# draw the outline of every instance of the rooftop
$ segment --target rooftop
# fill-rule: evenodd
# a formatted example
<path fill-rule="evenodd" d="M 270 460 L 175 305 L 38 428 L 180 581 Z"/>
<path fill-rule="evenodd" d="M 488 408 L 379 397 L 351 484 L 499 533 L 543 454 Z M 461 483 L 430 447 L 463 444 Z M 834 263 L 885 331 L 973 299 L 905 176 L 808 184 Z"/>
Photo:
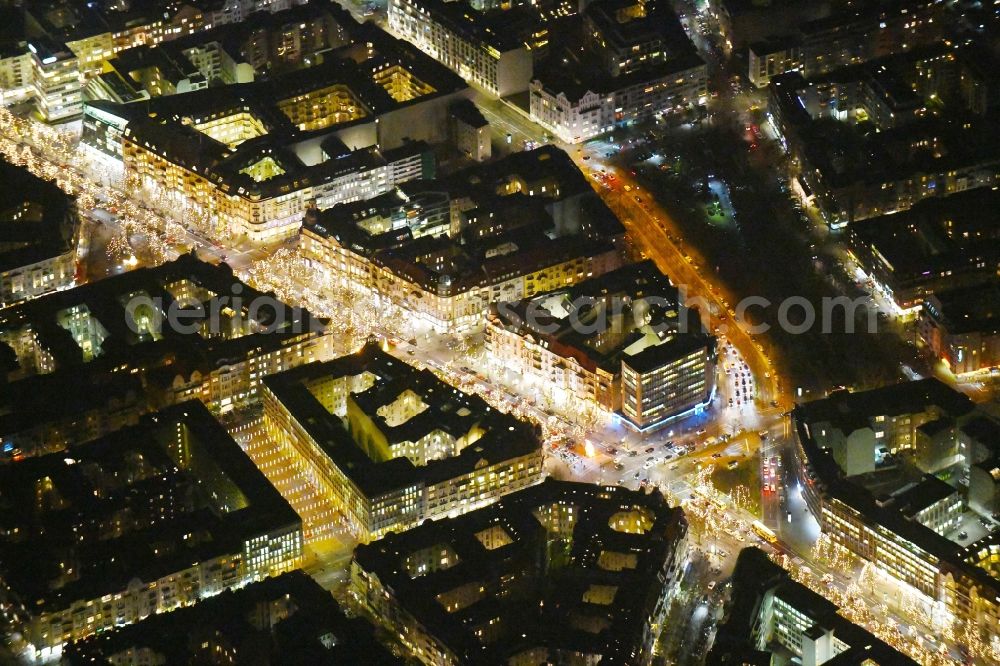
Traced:
<path fill-rule="evenodd" d="M 357 548 L 354 562 L 390 590 L 396 602 L 464 663 L 501 663 L 532 648 L 544 650 L 552 660 L 560 652 L 599 656 L 602 663 L 633 663 L 661 595 L 679 572 L 673 569 L 688 526 L 681 510 L 669 507 L 658 490 L 648 494 L 623 488 L 551 480 L 507 496 L 488 507 L 455 518 L 425 523 L 415 529 Z M 422 564 L 428 551 L 438 555 L 429 567 Z M 463 589 L 479 589 L 476 595 L 460 595 Z M 438 554 L 443 550 L 449 553 L 446 564 Z"/>
<path fill-rule="evenodd" d="M 236 591 L 226 591 L 195 604 L 168 613 L 154 614 L 142 621 L 71 644 L 64 651 L 61 662 L 70 666 L 109 662 L 132 651 L 147 650 L 171 664 L 189 663 L 195 660 L 203 642 L 223 643 L 236 663 L 275 664 L 304 664 L 325 665 L 369 664 L 386 666 L 404 663 L 392 655 L 375 639 L 373 627 L 363 619 L 348 619 L 329 593 L 301 570 L 254 583 Z M 261 617 L 259 610 L 264 605 L 276 611 Z"/>
<path fill-rule="evenodd" d="M 820 447 L 810 433 L 816 423 L 835 419 L 834 413 L 846 404 L 849 423 L 854 423 L 862 413 L 870 415 L 880 414 L 895 415 L 920 411 L 927 405 L 935 404 L 951 417 L 970 414 L 975 406 L 966 396 L 934 379 L 926 379 L 863 392 L 834 394 L 829 398 L 797 406 L 793 412 L 794 425 L 808 466 L 826 497 L 840 502 L 857 512 L 867 524 L 876 525 L 897 535 L 925 553 L 943 569 L 951 572 L 954 577 L 978 588 L 980 596 L 993 595 L 1000 600 L 1000 582 L 985 570 L 968 563 L 966 550 L 929 528 L 910 519 L 898 503 L 880 501 L 854 479 L 847 476 L 828 451 Z M 935 484 L 937 497 L 944 488 Z"/>
<path fill-rule="evenodd" d="M 64 254 L 73 248 L 73 241 L 78 225 L 74 200 L 53 183 L 38 178 L 25 169 L 0 159 L 0 272 L 19 268 Z"/>
<path fill-rule="evenodd" d="M 501 10 L 482 12 L 472 8 L 469 3 L 464 1 L 426 0 L 412 0 L 415 4 L 422 8 L 426 14 L 432 16 L 434 21 L 471 43 L 494 49 L 500 54 L 520 48 L 525 48 L 525 44 L 517 39 L 516 35 L 511 32 L 505 24 L 506 12 Z"/>
<path fill-rule="evenodd" d="M 442 382 L 430 370 L 420 370 L 382 351 L 371 342 L 356 353 L 327 362 L 315 362 L 265 378 L 264 385 L 291 414 L 343 474 L 369 498 L 422 483 L 429 485 L 465 474 L 483 466 L 526 455 L 540 448 L 539 435 L 535 427 L 491 408 L 481 397 L 463 392 Z M 352 377 L 345 414 L 328 406 L 332 401 L 327 396 L 331 382 Z"/>
<path fill-rule="evenodd" d="M 828 631 L 842 644 L 842 651 L 824 663 L 839 666 L 859 666 L 866 664 L 916 665 L 916 663 L 860 626 L 851 622 L 838 613 L 838 607 L 816 592 L 793 580 L 787 571 L 771 561 L 763 551 L 754 546 L 740 551 L 732 577 L 732 588 L 726 620 L 720 625 L 713 648 L 706 662 L 710 666 L 735 666 L 747 663 L 772 663 L 769 646 L 760 646 L 754 636 L 755 629 L 761 621 L 761 607 L 767 596 L 772 595 L 788 603 L 814 623 L 803 631 L 816 637 Z"/>
<path fill-rule="evenodd" d="M 873 186 L 911 176 L 945 173 L 963 166 L 1000 161 L 1000 138 L 996 138 L 1000 119 L 995 112 L 981 115 L 968 109 L 967 102 L 954 86 L 913 83 L 926 78 L 929 70 L 944 72 L 945 62 L 955 77 L 962 75 L 958 69 L 982 57 L 978 50 L 941 43 L 835 70 L 806 80 L 797 70 L 773 78 L 771 96 L 786 127 L 794 129 L 811 164 L 833 188 L 858 182 Z M 876 112 L 883 107 L 889 112 Z"/>
<path fill-rule="evenodd" d="M 932 315 L 943 324 L 948 334 L 955 335 L 974 332 L 986 334 L 994 334 L 1000 332 L 1000 283 L 988 282 L 981 285 L 935 292 L 933 296 L 935 302 Z"/>
<path fill-rule="evenodd" d="M 945 197 L 925 199 L 908 210 L 892 214 L 854 222 L 850 226 L 851 242 L 872 248 L 898 282 L 935 277 L 948 271 L 975 270 L 980 263 L 995 267 L 1000 264 L 1000 229 L 990 215 L 984 215 L 983 211 L 995 210 L 1000 203 L 1000 192 L 986 188 L 979 188 Z"/>
<path fill-rule="evenodd" d="M 309 231 L 331 239 L 429 291 L 453 294 L 500 282 L 575 258 L 611 251 L 624 232 L 621 224 L 592 190 L 566 154 L 550 145 L 519 153 L 488 164 L 476 166 L 438 180 L 403 186 L 408 196 L 431 192 L 472 203 L 463 213 L 464 225 L 455 234 L 421 235 L 421 216 L 409 218 L 406 226 L 385 231 L 373 231 L 358 223 L 375 207 L 364 204 L 344 204 L 322 211 Z M 379 202 L 396 205 L 400 197 L 394 194 Z M 579 210 L 578 216 L 565 212 L 571 209 Z"/>
<path fill-rule="evenodd" d="M 0 311 L 0 339 L 17 350 L 19 364 L 27 373 L 47 373 L 89 363 L 92 373 L 109 372 L 126 367 L 147 373 L 166 372 L 166 386 L 178 375 L 198 370 L 207 373 L 234 357 L 244 358 L 252 351 L 279 349 L 291 339 L 323 331 L 323 324 L 307 311 L 287 305 L 238 281 L 228 266 L 207 264 L 190 254 L 156 267 L 138 269 L 26 302 Z M 18 344 L 19 337 L 34 340 L 32 345 Z"/>
<path fill-rule="evenodd" d="M 712 343 L 703 332 L 696 312 L 677 307 L 678 292 L 667 277 L 658 271 L 651 259 L 588 279 L 567 288 L 546 292 L 527 299 L 493 305 L 491 312 L 493 320 L 508 329 L 542 342 L 554 353 L 571 358 L 592 371 L 598 367 L 612 374 L 618 373 L 622 360 L 640 371 L 648 365 L 662 363 L 663 357 L 675 357 L 677 353 Z"/>
<path fill-rule="evenodd" d="M 300 523 L 298 516 L 200 402 L 187 402 L 145 417 L 139 425 L 123 429 L 90 443 L 0 467 L 0 557 L 5 565 L 5 581 L 27 606 L 40 613 L 62 609 L 76 601 L 124 590 L 134 578 L 147 583 L 202 561 L 243 550 L 244 540 L 262 533 Z"/>
<path fill-rule="evenodd" d="M 858 429 L 869 427 L 871 419 L 877 416 L 891 417 L 920 412 L 934 406 L 943 411 L 945 415 L 955 417 L 969 414 L 975 407 L 968 397 L 935 378 L 928 378 L 865 391 L 854 391 L 842 390 L 831 393 L 827 398 L 806 403 L 796 407 L 797 418 L 806 423 L 825 423 L 834 428 L 838 428 L 846 435 Z"/>
<path fill-rule="evenodd" d="M 124 137 L 245 197 L 271 198 L 295 188 L 323 183 L 349 170 L 385 162 L 389 153 L 375 145 L 348 150 L 336 134 L 359 124 L 372 122 L 384 114 L 466 89 L 464 81 L 406 42 L 396 40 L 379 30 L 363 26 L 356 29 L 355 42 L 326 53 L 320 64 L 248 83 L 220 86 L 124 104 L 96 101 L 89 104 L 128 121 Z M 269 160 L 278 168 L 254 169 L 263 160 Z M 324 154 L 316 149 L 321 142 Z"/>

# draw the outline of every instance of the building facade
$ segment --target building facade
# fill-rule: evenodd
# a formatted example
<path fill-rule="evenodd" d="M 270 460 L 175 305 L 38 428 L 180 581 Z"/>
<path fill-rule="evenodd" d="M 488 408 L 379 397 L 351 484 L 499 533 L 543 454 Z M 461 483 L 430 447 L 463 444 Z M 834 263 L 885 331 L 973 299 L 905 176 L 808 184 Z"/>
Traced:
<path fill-rule="evenodd" d="M 76 283 L 77 271 L 77 244 L 81 226 L 75 201 L 52 183 L 41 180 L 24 169 L 0 161 L 0 238 L 9 249 L 0 252 L 0 306 L 5 306 L 73 287 Z"/>
<path fill-rule="evenodd" d="M 75 522 L 72 537 L 28 523 L 5 533 L 0 545 L 6 565 L 4 582 L 22 613 L 24 635 L 41 659 L 57 656 L 63 644 L 190 604 L 223 591 L 299 568 L 302 556 L 301 520 L 200 403 L 188 403 L 158 412 L 141 423 L 93 442 L 3 468 L 4 484 L 12 501 L 20 501 L 20 516 L 37 516 L 43 525 L 58 514 Z M 99 471 L 129 466 L 129 461 L 143 460 L 145 468 L 117 478 Z M 191 492 L 199 485 L 208 492 Z"/>
<path fill-rule="evenodd" d="M 627 425 L 642 430 L 661 425 L 709 405 L 715 393 L 715 340 L 701 332 L 700 322 L 677 303 L 677 291 L 649 261 L 613 270 L 572 285 L 560 287 L 516 301 L 506 301 L 492 305 L 486 324 L 486 343 L 491 371 L 531 382 L 538 392 L 561 408 L 586 405 L 620 413 Z"/>
<path fill-rule="evenodd" d="M 388 7 L 388 23 L 390 31 L 399 37 L 408 41 L 474 85 L 498 97 L 503 97 L 526 90 L 531 79 L 534 58 L 526 45 L 481 24 L 474 10 L 461 11 L 461 3 L 447 3 L 436 0 L 392 0 Z"/>
<path fill-rule="evenodd" d="M 313 363 L 265 380 L 265 422 L 268 436 L 293 453 L 295 463 L 343 514 L 354 536 L 365 542 L 411 528 L 425 521 L 461 514 L 492 503 L 508 493 L 538 483 L 542 478 L 542 457 L 538 436 L 531 426 L 493 411 L 480 399 L 443 384 L 428 371 L 420 371 L 382 352 L 371 342 L 355 354 L 325 363 Z"/>
<path fill-rule="evenodd" d="M 637 666 L 650 663 L 669 607 L 688 561 L 686 520 L 680 509 L 670 508 L 657 490 L 648 495 L 624 489 L 550 480 L 507 496 L 501 502 L 458 517 L 426 523 L 406 533 L 390 535 L 357 549 L 351 567 L 351 593 L 360 606 L 398 639 L 414 659 L 430 666 L 472 663 L 611 663 Z"/>
<path fill-rule="evenodd" d="M 958 494 L 967 492 L 932 476 L 889 495 L 873 493 L 863 482 L 873 466 L 857 464 L 866 456 L 861 451 L 878 454 L 878 441 L 898 436 L 906 443 L 920 440 L 917 434 L 911 435 L 915 421 L 923 424 L 917 431 L 926 436 L 932 424 L 954 431 L 958 441 L 959 469 L 985 463 L 984 454 L 970 443 L 966 431 L 972 422 L 985 418 L 965 396 L 935 380 L 923 380 L 859 393 L 838 392 L 826 399 L 798 406 L 793 414 L 796 437 L 795 475 L 808 508 L 832 541 L 885 573 L 927 596 L 958 621 L 968 621 L 982 637 L 996 632 L 1000 619 L 998 584 L 990 569 L 990 549 L 975 543 L 964 546 L 945 534 L 953 533 L 968 499 Z M 877 436 L 854 452 L 854 463 L 843 451 L 852 444 L 842 436 L 870 430 Z M 996 457 L 996 445 L 991 443 L 987 455 Z M 883 427 L 892 415 L 894 423 Z"/>

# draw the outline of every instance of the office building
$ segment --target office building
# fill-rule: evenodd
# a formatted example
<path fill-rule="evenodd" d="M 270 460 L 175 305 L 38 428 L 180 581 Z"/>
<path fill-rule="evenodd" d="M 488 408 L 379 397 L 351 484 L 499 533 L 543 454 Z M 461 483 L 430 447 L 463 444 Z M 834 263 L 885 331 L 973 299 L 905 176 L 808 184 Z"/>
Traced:
<path fill-rule="evenodd" d="M 155 268 L 143 268 L 5 308 L 0 315 L 0 340 L 11 365 L 5 369 L 10 389 L 5 399 L 16 405 L 30 399 L 19 395 L 21 388 L 45 389 L 44 400 L 60 402 L 59 393 L 72 392 L 81 375 L 94 377 L 83 385 L 98 384 L 100 375 L 111 385 L 115 375 L 137 374 L 142 380 L 143 393 L 149 403 L 169 404 L 198 398 L 214 411 L 225 411 L 257 401 L 261 378 L 268 374 L 331 356 L 332 343 L 323 326 L 306 311 L 286 305 L 239 282 L 226 265 L 214 266 L 187 255 Z M 59 429 L 36 428 L 45 420 L 36 414 L 3 414 L 4 440 L 29 455 L 66 445 L 58 439 Z M 67 411 L 68 416 L 82 416 L 94 408 L 81 405 L 81 412 Z M 61 404 L 44 411 L 59 413 Z M 24 441 L 12 435 L 19 432 L 26 433 Z M 46 431 L 57 440 L 47 440 Z"/>
<path fill-rule="evenodd" d="M 371 664 L 377 666 L 394 666 L 404 663 L 386 650 L 374 637 L 373 627 L 363 619 L 346 617 L 334 598 L 303 571 L 295 571 L 250 584 L 240 590 L 228 590 L 193 605 L 167 613 L 153 615 L 137 623 L 104 632 L 67 646 L 60 661 L 67 666 L 82 666 L 95 663 L 156 663 L 175 664 L 201 661 L 260 664 L 264 666 L 287 664 Z"/>
<path fill-rule="evenodd" d="M 95 441 L 0 467 L 0 484 L 4 489 L 4 527 L 0 534 L 0 550 L 4 564 L 3 581 L 21 621 L 21 633 L 40 658 L 56 657 L 64 644 L 178 608 L 230 589 L 298 568 L 302 555 L 301 520 L 199 401 L 179 404 L 147 417 L 138 425 L 120 430 Z"/>
<path fill-rule="evenodd" d="M 441 0 L 390 0 L 388 7 L 388 25 L 391 32 L 400 38 L 410 42 L 476 87 L 498 97 L 504 97 L 527 90 L 533 72 L 533 56 L 529 46 L 510 30 L 505 11 L 491 14 L 475 10 L 465 2 L 445 2 Z"/>
<path fill-rule="evenodd" d="M 74 200 L 53 183 L 41 180 L 26 170 L 0 160 L 0 267 L 0 307 L 73 287 L 76 282 L 77 243 L 80 231 L 80 222 Z"/>
<path fill-rule="evenodd" d="M 538 483 L 543 476 L 539 434 L 533 426 L 490 408 L 480 397 L 464 393 L 440 381 L 428 370 L 420 370 L 383 352 L 371 341 L 356 353 L 323 363 L 313 363 L 264 379 L 264 413 L 268 437 L 290 451 L 297 466 L 343 514 L 350 531 L 363 542 L 412 528 L 425 520 L 461 514 L 491 503 L 510 492 Z"/>
<path fill-rule="evenodd" d="M 391 228 L 385 223 L 385 214 L 362 204 L 330 208 L 302 227 L 301 252 L 329 285 L 355 285 L 407 311 L 412 316 L 411 325 L 430 327 L 439 331 L 465 330 L 481 324 L 491 303 L 523 298 L 568 285 L 621 266 L 624 228 L 594 192 L 566 154 L 550 145 L 531 151 L 516 153 L 496 162 L 472 167 L 442 179 L 406 185 L 401 189 L 427 203 L 403 217 L 393 214 Z"/>
<path fill-rule="evenodd" d="M 742 666 L 746 664 L 773 664 L 773 660 L 791 658 L 805 666 L 843 666 L 889 664 L 903 666 L 916 666 L 916 662 L 842 615 L 836 605 L 817 592 L 794 580 L 789 573 L 773 562 L 759 548 L 751 547 L 740 551 L 732 577 L 728 606 L 706 662 L 709 666 Z"/>
<path fill-rule="evenodd" d="M 429 522 L 402 534 L 393 534 L 357 549 L 351 567 L 351 591 L 358 603 L 381 622 L 424 665 L 483 663 L 599 663 L 637 665 L 650 663 L 670 604 L 688 560 L 685 516 L 679 508 L 670 508 L 658 490 L 648 494 L 619 487 L 551 481 L 508 495 L 492 506 L 455 518 Z"/>
<path fill-rule="evenodd" d="M 530 87 L 529 108 L 531 117 L 561 140 L 572 143 L 584 141 L 623 125 L 653 117 L 688 112 L 705 103 L 707 96 L 707 69 L 685 33 L 676 15 L 664 3 L 627 0 L 596 0 L 587 5 L 581 16 L 565 19 L 550 29 L 554 45 L 548 58 L 537 67 Z"/>
<path fill-rule="evenodd" d="M 599 275 L 571 286 L 544 292 L 523 300 L 493 304 L 486 326 L 486 345 L 494 372 L 507 372 L 521 380 L 527 380 L 559 406 L 590 405 L 618 412 L 631 427 L 645 430 L 709 406 L 715 391 L 715 339 L 703 333 L 698 314 L 678 304 L 678 291 L 650 260 Z"/>

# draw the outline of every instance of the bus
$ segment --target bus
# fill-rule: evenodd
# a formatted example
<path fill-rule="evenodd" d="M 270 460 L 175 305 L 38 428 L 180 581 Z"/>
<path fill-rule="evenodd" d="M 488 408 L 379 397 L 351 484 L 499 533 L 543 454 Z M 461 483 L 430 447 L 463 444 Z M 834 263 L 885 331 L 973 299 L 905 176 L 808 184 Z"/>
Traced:
<path fill-rule="evenodd" d="M 775 533 L 761 522 L 755 520 L 752 524 L 752 529 L 754 533 L 766 542 L 773 544 L 777 541 L 777 537 Z"/>

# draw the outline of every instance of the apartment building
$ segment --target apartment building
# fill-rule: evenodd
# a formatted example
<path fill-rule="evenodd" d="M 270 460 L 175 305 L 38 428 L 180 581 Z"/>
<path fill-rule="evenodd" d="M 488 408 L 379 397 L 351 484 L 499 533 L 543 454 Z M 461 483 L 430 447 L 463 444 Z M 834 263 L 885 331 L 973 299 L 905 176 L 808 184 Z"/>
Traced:
<path fill-rule="evenodd" d="M 494 371 L 530 380 L 557 406 L 590 405 L 618 412 L 629 426 L 642 430 L 660 426 L 709 405 L 715 390 L 715 339 L 703 333 L 697 313 L 686 310 L 668 279 L 648 261 L 614 270 L 567 287 L 543 292 L 526 299 L 492 305 L 486 327 L 486 345 Z"/>
<path fill-rule="evenodd" d="M 658 490 L 648 494 L 617 487 L 549 480 L 511 494 L 496 503 L 464 515 L 425 523 L 405 533 L 389 535 L 357 549 L 352 563 L 350 592 L 356 600 L 422 664 L 440 666 L 473 663 L 610 663 L 637 666 L 651 662 L 669 608 L 688 561 L 686 520 L 681 509 L 669 507 Z"/>
<path fill-rule="evenodd" d="M 73 287 L 76 283 L 77 255 L 77 242 L 80 231 L 80 222 L 74 200 L 54 184 L 37 178 L 25 169 L 0 161 L 0 236 L 6 249 L 0 252 L 0 307 Z"/>
<path fill-rule="evenodd" d="M 538 483 L 542 478 L 542 456 L 537 428 L 491 409 L 481 398 L 462 392 L 440 381 L 429 370 L 420 370 L 381 351 L 373 341 L 354 354 L 323 363 L 312 363 L 265 379 L 265 422 L 268 436 L 293 453 L 295 463 L 343 514 L 352 533 L 364 543 L 393 532 L 405 531 L 427 521 L 462 514 L 494 502 L 510 492 Z"/>
<path fill-rule="evenodd" d="M 499 97 L 504 97 L 527 90 L 532 75 L 533 57 L 528 46 L 505 29 L 503 18 L 494 21 L 463 2 L 444 2 L 440 0 L 391 0 L 388 7 L 388 25 L 391 32 L 414 45 L 473 85 Z"/>
<path fill-rule="evenodd" d="M 21 632 L 41 659 L 57 657 L 65 644 L 191 604 L 210 596 L 298 568 L 302 557 L 301 520 L 200 402 L 189 402 L 163 410 L 133 426 L 66 450 L 0 467 L 0 473 L 13 524 L 0 538 L 8 603 L 17 604 Z"/>

